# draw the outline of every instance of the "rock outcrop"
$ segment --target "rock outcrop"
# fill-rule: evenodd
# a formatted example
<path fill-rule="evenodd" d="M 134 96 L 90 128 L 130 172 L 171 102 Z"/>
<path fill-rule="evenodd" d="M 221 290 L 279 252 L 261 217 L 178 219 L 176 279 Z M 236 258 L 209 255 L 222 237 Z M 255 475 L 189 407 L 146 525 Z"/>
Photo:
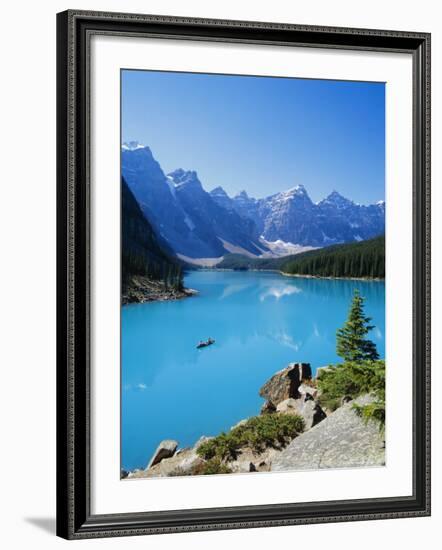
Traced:
<path fill-rule="evenodd" d="M 171 457 L 174 455 L 178 446 L 178 442 L 174 440 L 163 440 L 158 446 L 156 450 L 146 468 L 146 471 L 159 463 L 164 459 Z"/>
<path fill-rule="evenodd" d="M 152 463 L 144 470 L 135 470 L 129 473 L 128 478 L 140 478 L 163 477 L 191 475 L 204 463 L 203 459 L 197 455 L 196 451 L 201 444 L 212 438 L 204 436 L 203 435 L 192 448 L 186 448 L 175 451 L 168 457 L 164 457 L 154 463 Z M 164 444 L 169 442 L 177 445 L 177 441 L 167 440 L 161 443 L 153 457 L 153 459 Z M 171 450 L 174 445 L 166 445 Z"/>
<path fill-rule="evenodd" d="M 134 275 L 126 278 L 122 292 L 122 305 L 134 303 L 143 303 L 155 301 L 161 301 L 178 300 L 183 298 L 192 296 L 197 294 L 197 291 L 193 289 L 187 289 L 180 290 L 166 285 L 165 281 L 157 280 L 153 280 L 148 277 L 139 275 Z"/>
<path fill-rule="evenodd" d="M 385 466 L 385 443 L 378 424 L 373 421 L 366 423 L 353 411 L 353 402 L 349 402 L 343 405 L 319 424 L 295 439 L 280 453 L 272 460 L 271 471 L 303 470 L 333 468 L 343 468 L 377 466 Z M 374 399 L 367 395 L 357 398 L 354 402 L 363 405 L 369 403 Z"/>
<path fill-rule="evenodd" d="M 135 478 L 140 478 L 163 477 L 190 475 L 200 465 L 204 463 L 204 460 L 197 455 L 194 448 L 188 448 L 181 451 L 169 458 L 165 458 L 158 463 L 146 470 L 138 470 L 131 473 L 128 477 Z"/>
<path fill-rule="evenodd" d="M 298 391 L 298 393 L 308 399 L 310 398 L 316 400 L 319 394 L 317 387 L 314 386 L 308 383 L 303 383 L 299 386 Z"/>
<path fill-rule="evenodd" d="M 260 412 L 260 414 L 271 414 L 275 412 L 276 412 L 276 406 L 270 401 L 266 401 L 262 406 Z"/>
<path fill-rule="evenodd" d="M 244 447 L 238 454 L 235 460 L 228 462 L 233 474 L 234 473 L 261 472 L 266 471 L 266 472 L 270 471 L 272 461 L 281 453 L 281 449 L 270 447 L 259 453 L 248 447 Z"/>
<path fill-rule="evenodd" d="M 278 404 L 276 411 L 284 414 L 298 415 L 303 417 L 305 424 L 304 432 L 308 430 L 326 418 L 326 414 L 317 402 L 308 394 L 306 396 L 302 396 L 297 399 L 290 398 Z"/>
<path fill-rule="evenodd" d="M 308 430 L 324 419 L 326 415 L 316 400 L 318 393 L 317 388 L 310 384 L 311 376 L 311 368 L 309 363 L 291 363 L 284 369 L 278 372 L 264 384 L 260 390 L 260 395 L 267 400 L 261 408 L 261 414 L 269 414 L 273 413 L 290 414 L 302 416 L 305 422 L 305 430 Z"/>
<path fill-rule="evenodd" d="M 301 384 L 304 380 L 311 380 L 311 368 L 309 363 L 290 363 L 286 368 L 278 372 L 262 386 L 259 392 L 260 396 L 264 398 L 271 403 L 276 406 L 281 402 L 287 399 L 300 397 L 299 388 Z"/>

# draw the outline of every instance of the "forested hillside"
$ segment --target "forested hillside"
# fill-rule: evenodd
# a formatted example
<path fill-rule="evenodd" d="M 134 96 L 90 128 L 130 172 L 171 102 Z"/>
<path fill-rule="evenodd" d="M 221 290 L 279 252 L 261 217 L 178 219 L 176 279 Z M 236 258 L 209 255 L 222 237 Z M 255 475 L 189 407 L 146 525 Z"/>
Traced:
<path fill-rule="evenodd" d="M 352 277 L 385 278 L 385 236 L 375 238 L 361 242 L 334 246 L 304 253 L 294 257 L 282 265 L 281 271 L 288 274 L 311 275 L 329 277 Z"/>
<path fill-rule="evenodd" d="M 277 258 L 253 258 L 238 254 L 226 254 L 222 261 L 216 265 L 216 269 L 222 269 L 245 270 L 251 269 L 262 270 L 271 270 L 280 271 L 284 263 L 286 263 L 288 258 L 292 258 L 295 256 L 288 256 Z"/>
<path fill-rule="evenodd" d="M 232 254 L 225 257 L 222 262 L 218 264 L 216 268 L 240 270 L 254 269 L 261 270 L 277 270 L 289 274 L 295 274 L 328 277 L 352 277 L 385 278 L 385 237 L 381 236 L 373 239 L 355 243 L 336 245 L 281 258 L 257 259 L 250 258 L 240 255 Z"/>
<path fill-rule="evenodd" d="M 133 194 L 123 178 L 122 183 L 122 281 L 124 286 L 132 276 L 137 275 L 144 276 L 152 280 L 164 281 L 166 285 L 176 288 L 182 288 L 182 266 L 170 256 L 160 244 L 149 222 L 143 214 Z"/>

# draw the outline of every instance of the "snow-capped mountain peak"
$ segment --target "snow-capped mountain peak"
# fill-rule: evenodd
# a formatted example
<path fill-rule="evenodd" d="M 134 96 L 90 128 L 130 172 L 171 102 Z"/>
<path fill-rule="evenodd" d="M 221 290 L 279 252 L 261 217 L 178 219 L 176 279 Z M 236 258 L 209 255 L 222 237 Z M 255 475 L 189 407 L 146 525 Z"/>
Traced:
<path fill-rule="evenodd" d="M 225 190 L 220 186 L 219 186 L 210 191 L 210 193 L 211 195 L 217 197 L 224 197 L 222 198 L 228 197 L 228 196 Z"/>
<path fill-rule="evenodd" d="M 355 204 L 354 202 L 344 197 L 338 192 L 334 189 L 327 197 L 318 203 L 320 205 L 328 205 L 339 208 L 344 208 Z"/>
<path fill-rule="evenodd" d="M 305 204 L 312 203 L 307 191 L 304 186 L 300 184 L 285 191 L 273 195 L 270 199 L 277 203 L 283 203 L 287 202 L 290 203 L 294 201 L 297 202 L 301 202 Z"/>
<path fill-rule="evenodd" d="M 338 192 L 339 191 L 333 190 L 328 196 L 327 198 L 329 199 L 333 199 L 337 200 L 345 198 Z"/>
<path fill-rule="evenodd" d="M 233 210 L 234 206 L 233 200 L 229 197 L 225 190 L 220 186 L 218 186 L 209 193 L 211 198 L 219 205 L 228 210 Z"/>
<path fill-rule="evenodd" d="M 131 151 L 139 149 L 143 149 L 146 148 L 146 147 L 137 141 L 130 141 L 128 142 L 123 142 L 122 147 L 122 149 L 127 151 Z"/>
<path fill-rule="evenodd" d="M 259 200 L 249 196 L 245 190 L 243 190 L 236 194 L 231 200 L 235 207 L 241 213 L 246 215 L 246 217 L 251 217 L 253 220 L 253 216 L 248 216 L 247 213 L 250 208 L 255 209 L 259 202 Z"/>
<path fill-rule="evenodd" d="M 307 192 L 305 186 L 302 184 L 298 184 L 289 190 L 289 191 L 300 194 L 306 194 Z"/>
<path fill-rule="evenodd" d="M 172 180 L 174 184 L 177 189 L 186 187 L 192 187 L 202 189 L 202 185 L 199 179 L 196 171 L 189 171 L 179 168 L 168 174 L 168 175 Z"/>

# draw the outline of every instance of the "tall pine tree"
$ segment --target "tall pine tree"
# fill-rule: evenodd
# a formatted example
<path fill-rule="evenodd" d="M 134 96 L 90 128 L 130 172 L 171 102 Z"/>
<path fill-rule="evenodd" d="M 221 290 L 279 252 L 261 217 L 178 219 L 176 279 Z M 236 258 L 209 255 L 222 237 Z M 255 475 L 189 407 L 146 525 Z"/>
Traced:
<path fill-rule="evenodd" d="M 370 325 L 371 318 L 365 315 L 364 310 L 364 300 L 357 289 L 355 289 L 349 313 L 348 318 L 343 327 L 337 330 L 337 354 L 347 362 L 360 362 L 366 360 L 375 360 L 379 359 L 379 355 L 375 343 L 365 337 L 374 326 Z"/>

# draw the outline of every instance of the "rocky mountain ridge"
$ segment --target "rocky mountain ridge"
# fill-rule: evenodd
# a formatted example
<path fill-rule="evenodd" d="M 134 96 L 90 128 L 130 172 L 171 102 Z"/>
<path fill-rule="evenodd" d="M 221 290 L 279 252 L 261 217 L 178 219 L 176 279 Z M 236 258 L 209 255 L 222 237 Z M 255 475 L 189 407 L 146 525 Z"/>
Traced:
<path fill-rule="evenodd" d="M 272 242 L 279 240 L 304 246 L 322 247 L 328 245 L 365 240 L 384 233 L 385 227 L 385 201 L 370 205 L 360 205 L 344 197 L 335 190 L 324 199 L 315 204 L 302 184 L 285 191 L 260 199 L 250 198 L 245 190 L 230 199 L 222 188 L 218 187 L 211 192 L 213 199 L 224 206 L 237 211 L 242 216 L 253 220 L 262 239 Z"/>
<path fill-rule="evenodd" d="M 160 236 L 166 240 L 176 255 L 186 259 L 222 257 L 230 246 L 232 250 L 237 249 L 255 256 L 260 255 L 263 250 L 251 221 L 242 219 L 236 211 L 228 211 L 218 205 L 204 189 L 195 171 L 176 170 L 167 175 L 163 171 L 148 147 L 135 147 L 122 149 L 122 174 L 137 200 L 144 214 Z"/>
<path fill-rule="evenodd" d="M 294 247 L 300 251 L 306 248 L 327 246 L 332 244 L 361 241 L 382 234 L 385 228 L 385 205 L 383 201 L 370 205 L 358 205 L 335 191 L 318 203 L 313 202 L 304 186 L 299 185 L 288 190 L 260 199 L 252 198 L 244 191 L 232 198 L 219 186 L 207 193 L 195 170 L 178 169 L 166 175 L 149 148 L 133 141 L 122 145 L 122 174 L 141 207 L 144 214 L 156 231 L 168 244 L 175 254 L 187 261 L 209 258 L 221 258 L 227 253 L 243 254 L 253 257 L 270 257 L 293 253 Z"/>

